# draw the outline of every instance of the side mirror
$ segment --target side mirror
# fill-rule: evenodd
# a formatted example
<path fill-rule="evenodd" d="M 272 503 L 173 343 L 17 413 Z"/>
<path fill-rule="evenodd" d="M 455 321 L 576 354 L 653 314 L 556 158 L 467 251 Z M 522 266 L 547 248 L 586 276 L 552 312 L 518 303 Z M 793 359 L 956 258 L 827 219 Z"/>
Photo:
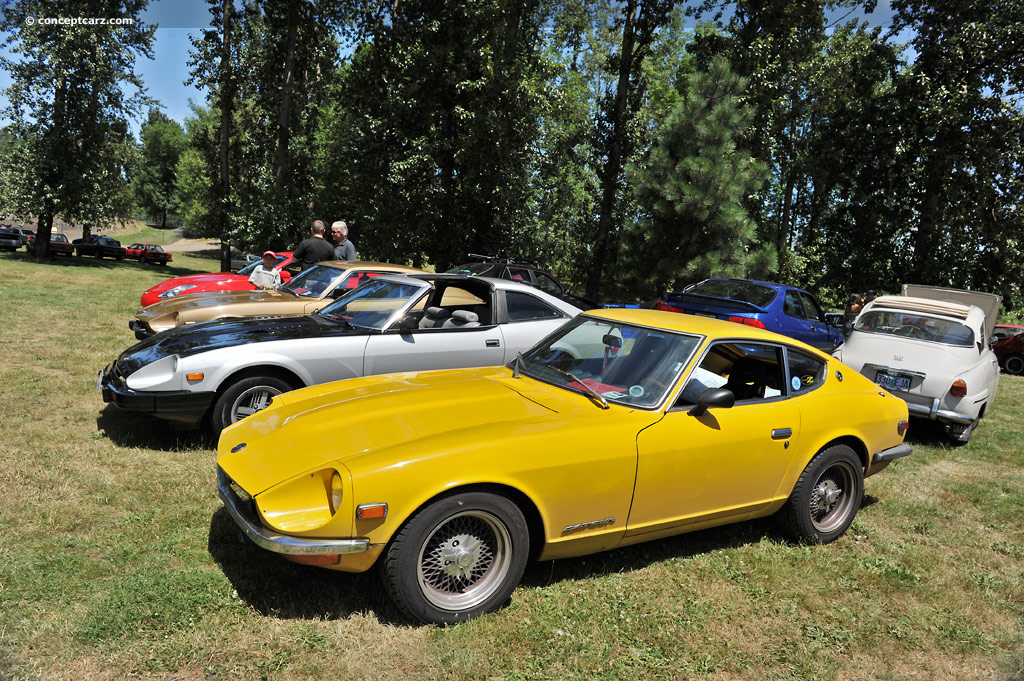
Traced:
<path fill-rule="evenodd" d="M 697 405 L 692 408 L 687 413 L 692 416 L 701 416 L 708 411 L 710 407 L 721 408 L 731 408 L 735 403 L 735 396 L 732 391 L 722 388 L 708 388 L 701 394 Z"/>
<path fill-rule="evenodd" d="M 401 321 L 399 327 L 400 331 L 405 332 L 414 330 L 418 328 L 418 322 L 415 315 L 406 315 Z"/>

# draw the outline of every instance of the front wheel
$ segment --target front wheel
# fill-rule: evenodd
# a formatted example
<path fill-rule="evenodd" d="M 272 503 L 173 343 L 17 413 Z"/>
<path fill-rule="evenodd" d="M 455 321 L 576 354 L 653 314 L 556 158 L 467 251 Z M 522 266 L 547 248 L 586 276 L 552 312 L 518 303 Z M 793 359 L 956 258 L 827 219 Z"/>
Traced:
<path fill-rule="evenodd" d="M 274 396 L 293 390 L 294 386 L 279 377 L 262 376 L 242 379 L 231 385 L 218 397 L 214 403 L 211 415 L 211 424 L 216 435 L 228 426 L 267 407 Z"/>
<path fill-rule="evenodd" d="M 1024 373 L 1024 355 L 1014 354 L 1005 358 L 1003 366 L 1007 373 L 1014 375 L 1019 375 Z"/>
<path fill-rule="evenodd" d="M 863 494 L 863 470 L 859 459 L 850 447 L 843 445 L 835 445 L 818 453 L 807 466 L 799 478 L 783 510 L 784 518 L 790 532 L 799 539 L 812 543 L 829 543 L 841 536 L 848 529 L 861 505 Z"/>
<path fill-rule="evenodd" d="M 525 519 L 519 508 L 507 498 L 487 493 L 465 493 L 439 500 L 416 513 L 393 537 L 385 552 L 381 565 L 383 581 L 390 596 L 403 612 L 425 622 L 437 624 L 454 624 L 496 610 L 506 602 L 522 577 L 529 552 L 529 535 Z"/>

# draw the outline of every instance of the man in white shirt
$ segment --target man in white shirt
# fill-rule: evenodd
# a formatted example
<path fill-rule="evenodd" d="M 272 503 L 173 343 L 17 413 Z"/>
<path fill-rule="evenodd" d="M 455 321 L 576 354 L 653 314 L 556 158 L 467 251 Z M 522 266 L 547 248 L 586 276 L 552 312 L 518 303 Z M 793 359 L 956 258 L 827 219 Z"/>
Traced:
<path fill-rule="evenodd" d="M 280 287 L 282 281 L 280 273 L 275 267 L 277 260 L 276 254 L 272 251 L 264 251 L 262 258 L 262 262 L 256 266 L 249 278 L 249 282 L 255 286 L 258 290 L 272 290 Z"/>

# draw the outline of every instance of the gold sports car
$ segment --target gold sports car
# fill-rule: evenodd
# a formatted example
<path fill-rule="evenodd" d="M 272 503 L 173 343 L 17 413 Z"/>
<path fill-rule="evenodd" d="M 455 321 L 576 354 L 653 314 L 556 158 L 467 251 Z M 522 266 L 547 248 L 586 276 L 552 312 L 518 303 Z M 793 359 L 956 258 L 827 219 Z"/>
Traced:
<path fill-rule="evenodd" d="M 329 383 L 281 394 L 265 409 L 223 430 L 218 447 L 218 486 L 228 512 L 254 543 L 296 562 L 346 571 L 364 571 L 379 563 L 386 589 L 404 613 L 430 623 L 455 623 L 499 608 L 512 594 L 529 558 L 545 560 L 586 554 L 776 513 L 799 539 L 815 543 L 832 542 L 846 531 L 861 505 L 864 479 L 912 451 L 903 441 L 909 415 L 906 404 L 837 360 L 793 339 L 729 322 L 651 310 L 598 310 L 579 315 L 503 367 L 390 374 Z"/>
<path fill-rule="evenodd" d="M 311 314 L 369 278 L 386 273 L 423 273 L 420 269 L 405 266 L 374 262 L 360 262 L 325 261 L 305 270 L 291 279 L 276 291 L 231 291 L 208 294 L 198 294 L 168 298 L 140 310 L 128 325 L 139 341 L 158 333 L 179 326 L 218 319 L 257 316 L 281 316 Z"/>

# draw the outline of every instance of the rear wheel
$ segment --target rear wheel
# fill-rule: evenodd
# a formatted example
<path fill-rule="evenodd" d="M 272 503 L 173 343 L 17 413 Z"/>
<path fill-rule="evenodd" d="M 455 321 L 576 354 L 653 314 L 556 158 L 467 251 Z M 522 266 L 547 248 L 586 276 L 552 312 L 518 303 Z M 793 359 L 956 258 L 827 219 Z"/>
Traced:
<path fill-rule="evenodd" d="M 280 378 L 269 376 L 259 376 L 241 379 L 230 386 L 215 400 L 211 414 L 211 424 L 217 435 L 226 427 L 267 407 L 274 396 L 293 390 L 295 386 Z"/>
<path fill-rule="evenodd" d="M 1004 368 L 1008 374 L 1019 375 L 1024 373 L 1024 355 L 1016 354 L 1007 356 L 1004 362 Z"/>
<path fill-rule="evenodd" d="M 529 535 L 525 519 L 519 508 L 507 498 L 487 493 L 465 493 L 442 499 L 420 510 L 396 533 L 385 551 L 381 565 L 384 584 L 395 603 L 405 613 L 423 621 L 436 624 L 453 624 L 496 610 L 506 602 L 517 585 L 524 571 L 529 551 Z"/>
<path fill-rule="evenodd" d="M 783 511 L 783 515 L 790 532 L 800 539 L 812 543 L 828 543 L 838 538 L 848 529 L 860 507 L 863 495 L 863 470 L 859 459 L 850 447 L 843 445 L 834 445 L 818 453 L 806 467 L 797 482 Z"/>

